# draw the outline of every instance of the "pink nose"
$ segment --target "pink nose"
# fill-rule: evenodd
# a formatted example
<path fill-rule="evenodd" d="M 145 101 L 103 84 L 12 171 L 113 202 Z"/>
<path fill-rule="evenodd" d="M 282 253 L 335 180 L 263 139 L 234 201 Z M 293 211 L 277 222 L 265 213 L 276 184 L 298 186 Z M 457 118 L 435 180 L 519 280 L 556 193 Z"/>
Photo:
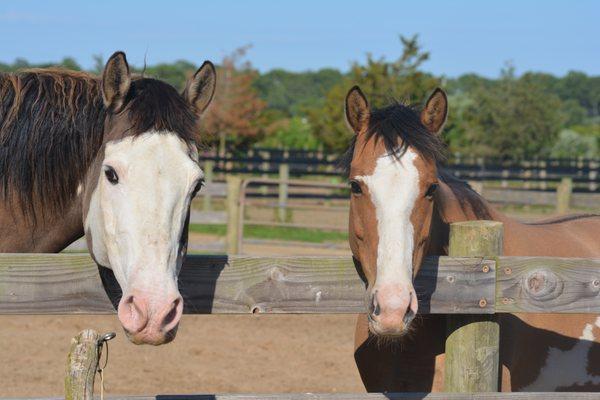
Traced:
<path fill-rule="evenodd" d="M 369 315 L 371 323 L 371 328 L 376 334 L 387 335 L 400 335 L 406 331 L 406 329 L 416 314 L 418 309 L 418 302 L 415 294 L 412 288 L 408 290 L 399 285 L 386 285 L 375 289 L 373 292 L 369 309 Z"/>
<path fill-rule="evenodd" d="M 139 293 L 132 293 L 122 298 L 118 307 L 118 317 L 130 339 L 137 344 L 162 344 L 171 341 L 175 336 L 176 329 L 181 317 L 183 310 L 183 299 L 179 294 L 173 299 L 165 301 L 156 301 L 150 302 L 150 298 Z"/>

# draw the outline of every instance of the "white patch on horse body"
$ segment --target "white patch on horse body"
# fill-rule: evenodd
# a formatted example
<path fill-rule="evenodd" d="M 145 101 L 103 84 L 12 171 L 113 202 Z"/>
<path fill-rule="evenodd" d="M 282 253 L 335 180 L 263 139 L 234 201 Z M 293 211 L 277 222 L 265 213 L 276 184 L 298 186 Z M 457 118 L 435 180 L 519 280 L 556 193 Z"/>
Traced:
<path fill-rule="evenodd" d="M 594 343 L 595 337 L 593 333 L 594 325 L 600 329 L 600 317 L 598 317 L 594 324 L 586 324 L 578 341 L 573 348 L 564 351 L 550 346 L 546 362 L 535 381 L 529 385 L 521 389 L 521 391 L 554 391 L 561 387 L 569 387 L 575 385 L 600 385 L 600 376 L 590 375 L 587 370 L 589 359 L 589 351 Z"/>
<path fill-rule="evenodd" d="M 185 221 L 192 192 L 196 183 L 202 176 L 202 170 L 191 158 L 189 146 L 175 134 L 166 132 L 149 132 L 135 137 L 129 137 L 106 144 L 105 156 L 96 187 L 92 195 L 85 223 L 86 232 L 91 233 L 93 255 L 98 263 L 112 269 L 124 290 L 131 290 L 130 283 L 138 290 L 159 293 L 176 289 L 176 276 L 181 265 L 177 265 L 180 238 Z M 116 186 L 107 181 L 104 172 L 107 165 L 113 167 L 120 179 Z"/>
<path fill-rule="evenodd" d="M 377 284 L 400 284 L 404 287 L 412 287 L 412 262 L 414 243 L 414 230 L 411 220 L 411 216 L 419 191 L 419 173 L 414 164 L 417 154 L 409 148 L 400 158 L 390 155 L 386 155 L 379 158 L 372 175 L 355 177 L 367 185 L 371 199 L 375 207 L 377 220 L 379 237 L 377 259 Z"/>

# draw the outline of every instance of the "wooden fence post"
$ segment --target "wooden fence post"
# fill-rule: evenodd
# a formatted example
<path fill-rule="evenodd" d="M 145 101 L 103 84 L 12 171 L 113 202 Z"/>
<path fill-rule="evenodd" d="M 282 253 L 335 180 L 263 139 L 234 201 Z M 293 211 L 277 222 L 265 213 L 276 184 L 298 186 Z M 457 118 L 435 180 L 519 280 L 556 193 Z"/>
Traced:
<path fill-rule="evenodd" d="M 287 209 L 286 207 L 288 196 L 288 183 L 279 183 L 278 210 L 278 222 L 286 222 L 286 213 Z M 289 180 L 289 164 L 285 163 L 281 163 L 279 166 L 279 181 L 285 181 Z"/>
<path fill-rule="evenodd" d="M 448 333 L 446 341 L 444 391 L 449 392 L 461 392 L 465 393 L 498 391 L 499 373 L 499 328 L 494 315 L 480 316 L 458 315 L 448 315 L 447 324 Z M 471 257 L 492 257 L 502 255 L 503 245 L 503 224 L 495 221 L 469 221 L 450 224 L 450 231 L 449 255 L 456 257 L 460 256 Z M 487 300 L 481 299 L 482 303 Z"/>
<path fill-rule="evenodd" d="M 213 182 L 214 172 L 214 168 L 215 162 L 212 160 L 206 160 L 204 164 L 204 178 L 205 184 L 209 186 Z M 203 211 L 211 211 L 212 209 L 210 189 L 204 193 L 203 200 Z"/>
<path fill-rule="evenodd" d="M 84 330 L 71 340 L 71 346 L 67 361 L 65 384 L 65 400 L 93 400 L 94 381 L 98 366 L 98 357 L 99 353 L 98 348 L 98 343 L 100 336 L 95 330 Z"/>
<path fill-rule="evenodd" d="M 233 255 L 238 254 L 239 250 L 238 236 L 239 224 L 238 217 L 239 219 L 239 198 L 242 178 L 238 176 L 226 176 L 227 188 L 227 197 L 226 201 L 227 213 L 227 254 Z"/>
<path fill-rule="evenodd" d="M 560 214 L 564 214 L 568 212 L 570 208 L 570 203 L 571 199 L 573 182 L 571 178 L 566 177 L 561 179 L 561 181 L 557 188 L 556 195 L 556 212 Z"/>

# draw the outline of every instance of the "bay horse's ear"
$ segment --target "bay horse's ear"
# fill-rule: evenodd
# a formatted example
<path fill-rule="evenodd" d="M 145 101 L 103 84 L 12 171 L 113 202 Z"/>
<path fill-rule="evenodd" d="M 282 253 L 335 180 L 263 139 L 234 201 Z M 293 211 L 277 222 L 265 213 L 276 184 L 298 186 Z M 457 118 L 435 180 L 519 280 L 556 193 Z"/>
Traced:
<path fill-rule="evenodd" d="M 355 133 L 359 134 L 365 130 L 369 120 L 370 112 L 369 106 L 366 97 L 358 86 L 353 86 L 347 94 L 345 101 L 345 108 L 346 120 Z"/>
<path fill-rule="evenodd" d="M 440 88 L 436 88 L 427 101 L 423 110 L 422 110 L 420 118 L 425 127 L 432 133 L 439 134 L 441 131 L 447 119 L 448 109 L 448 102 L 446 93 Z"/>
<path fill-rule="evenodd" d="M 193 106 L 198 114 L 201 114 L 209 105 L 213 97 L 216 86 L 216 71 L 214 65 L 209 61 L 205 61 L 192 77 L 186 82 L 186 87 L 183 93 L 184 98 Z"/>
<path fill-rule="evenodd" d="M 131 81 L 129 66 L 124 52 L 118 51 L 113 54 L 108 60 L 102 75 L 102 94 L 105 107 L 113 112 L 119 112 L 123 106 L 130 87 Z"/>

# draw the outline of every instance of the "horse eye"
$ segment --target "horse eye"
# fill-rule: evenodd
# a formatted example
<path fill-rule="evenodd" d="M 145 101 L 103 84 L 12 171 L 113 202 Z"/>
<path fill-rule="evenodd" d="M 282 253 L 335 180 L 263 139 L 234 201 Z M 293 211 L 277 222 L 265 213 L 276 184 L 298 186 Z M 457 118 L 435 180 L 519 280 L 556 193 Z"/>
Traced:
<path fill-rule="evenodd" d="M 105 175 L 107 179 L 111 184 L 115 185 L 119 182 L 119 178 L 116 172 L 112 167 L 108 166 L 107 166 L 104 171 Z"/>
<path fill-rule="evenodd" d="M 204 180 L 199 180 L 192 193 L 192 198 L 196 196 L 196 195 L 201 189 L 204 185 Z"/>
<path fill-rule="evenodd" d="M 359 183 L 356 181 L 350 181 L 351 192 L 354 194 L 362 194 L 362 190 Z"/>
<path fill-rule="evenodd" d="M 438 184 L 437 184 L 433 183 L 435 184 L 430 185 L 425 194 L 425 197 L 430 198 L 431 198 L 437 189 L 438 188 Z"/>

